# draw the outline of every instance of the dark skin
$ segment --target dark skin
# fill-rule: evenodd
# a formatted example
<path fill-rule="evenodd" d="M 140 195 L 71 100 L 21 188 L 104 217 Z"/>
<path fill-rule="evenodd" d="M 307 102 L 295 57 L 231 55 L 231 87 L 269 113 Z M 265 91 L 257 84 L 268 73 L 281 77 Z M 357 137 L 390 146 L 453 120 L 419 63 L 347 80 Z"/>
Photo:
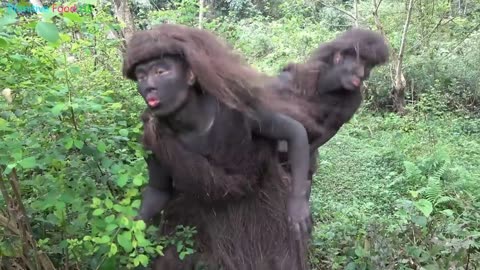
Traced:
<path fill-rule="evenodd" d="M 195 76 L 185 63 L 176 57 L 165 57 L 137 65 L 134 73 L 138 79 L 138 89 L 147 104 L 154 112 L 155 116 L 168 125 L 176 137 L 188 150 L 201 155 L 209 152 L 209 130 L 214 122 L 217 111 L 217 99 L 197 89 L 195 82 Z M 288 203 L 288 213 L 293 226 L 300 235 L 307 231 L 311 224 L 307 193 L 310 188 L 307 180 L 309 156 L 308 138 L 304 127 L 298 122 L 282 114 L 259 108 L 256 111 L 256 119 L 248 120 L 253 134 L 278 141 L 283 140 L 287 142 L 289 146 L 288 158 L 292 165 L 293 187 Z M 149 175 L 149 182 L 143 193 L 142 203 L 138 219 L 149 220 L 162 210 L 171 197 L 172 190 L 176 188 L 168 169 L 151 155 L 147 160 Z"/>
<path fill-rule="evenodd" d="M 316 170 L 317 151 L 319 147 L 328 141 L 338 130 L 341 126 L 351 118 L 358 108 L 361 102 L 361 97 L 360 88 L 363 82 L 369 77 L 372 67 L 369 66 L 367 62 L 356 55 L 354 51 L 347 51 L 343 52 L 338 52 L 334 54 L 329 70 L 319 78 L 316 93 L 317 100 L 311 102 L 318 102 L 318 108 L 325 110 L 322 104 L 335 105 L 340 111 L 335 112 L 329 111 L 317 120 L 324 122 L 327 127 L 321 136 L 310 135 L 310 148 L 310 162 L 309 179 L 311 181 Z M 285 162 L 285 154 L 288 150 L 288 146 L 283 142 L 279 144 L 279 149 L 282 162 Z M 284 72 L 278 77 L 285 82 L 289 82 L 291 74 Z M 310 191 L 308 191 L 308 198 L 310 195 Z"/>

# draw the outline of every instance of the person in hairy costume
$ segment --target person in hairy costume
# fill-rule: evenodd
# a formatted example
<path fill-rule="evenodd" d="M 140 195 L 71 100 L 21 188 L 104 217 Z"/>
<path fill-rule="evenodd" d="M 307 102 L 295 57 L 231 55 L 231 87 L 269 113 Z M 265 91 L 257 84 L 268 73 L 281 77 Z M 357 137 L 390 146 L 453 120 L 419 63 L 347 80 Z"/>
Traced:
<path fill-rule="evenodd" d="M 225 44 L 208 31 L 182 26 L 165 24 L 146 31 L 135 32 L 129 43 L 125 57 L 123 71 L 126 77 L 137 82 L 140 93 L 148 106 L 142 117 L 144 124 L 143 145 L 154 154 L 148 157 L 149 182 L 143 193 L 142 203 L 138 218 L 148 221 L 164 209 L 164 222 L 161 226 L 162 234 L 173 234 L 177 225 L 194 226 L 197 230 L 196 239 L 198 254 L 180 262 L 174 248 L 169 248 L 164 256 L 158 258 L 153 265 L 154 269 L 191 269 L 200 261 L 212 269 L 235 270 L 307 270 L 305 233 L 311 225 L 307 194 L 309 188 L 307 179 L 309 155 L 308 136 L 302 124 L 280 112 L 286 112 L 305 122 L 310 123 L 308 116 L 282 99 L 273 91 L 268 91 L 265 87 L 272 78 L 262 75 L 251 68 Z M 292 166 L 290 175 L 285 173 L 278 162 L 276 148 L 279 140 L 288 140 L 288 159 Z"/>
<path fill-rule="evenodd" d="M 389 48 L 384 39 L 380 34 L 370 30 L 358 28 L 353 28 L 342 33 L 333 40 L 320 45 L 307 60 L 305 63 L 290 64 L 286 66 L 278 76 L 283 87 L 272 87 L 285 98 L 292 100 L 291 107 L 302 108 L 309 117 L 307 122 L 286 111 L 285 113 L 300 121 L 306 127 L 309 139 L 310 149 L 310 159 L 309 180 L 312 181 L 313 175 L 317 169 L 318 148 L 323 145 L 333 137 L 345 123 L 351 119 L 362 103 L 362 95 L 360 89 L 362 82 L 368 79 L 372 69 L 387 62 L 389 57 Z M 284 144 L 280 144 L 279 151 L 280 160 L 284 167 L 289 171 L 289 164 L 286 152 L 288 148 Z"/>

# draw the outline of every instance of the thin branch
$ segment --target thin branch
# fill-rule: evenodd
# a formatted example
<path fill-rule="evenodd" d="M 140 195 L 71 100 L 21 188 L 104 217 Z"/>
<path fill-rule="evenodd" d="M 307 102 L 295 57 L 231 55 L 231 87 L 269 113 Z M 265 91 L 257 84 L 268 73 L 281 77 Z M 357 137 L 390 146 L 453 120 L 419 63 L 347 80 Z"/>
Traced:
<path fill-rule="evenodd" d="M 326 7 L 332 8 L 348 16 L 354 20 L 356 19 L 354 15 L 351 13 L 345 10 L 339 8 L 335 6 L 326 4 L 323 2 L 321 2 L 319 3 Z"/>
<path fill-rule="evenodd" d="M 408 51 L 409 52 L 416 49 L 424 43 L 424 41 L 431 37 L 440 26 L 443 26 L 451 22 L 456 18 L 454 17 L 452 17 L 448 19 L 445 23 L 442 23 L 444 18 L 442 16 L 438 22 L 427 35 L 426 35 L 415 45 L 411 47 Z"/>

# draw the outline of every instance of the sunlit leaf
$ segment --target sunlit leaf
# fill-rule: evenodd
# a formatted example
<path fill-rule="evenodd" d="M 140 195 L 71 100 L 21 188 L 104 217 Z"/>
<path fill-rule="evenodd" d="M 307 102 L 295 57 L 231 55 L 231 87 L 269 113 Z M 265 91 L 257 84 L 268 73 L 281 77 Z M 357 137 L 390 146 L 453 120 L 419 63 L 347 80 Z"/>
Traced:
<path fill-rule="evenodd" d="M 20 166 L 22 166 L 24 169 L 28 169 L 33 168 L 37 165 L 35 157 L 28 157 L 18 162 Z"/>
<path fill-rule="evenodd" d="M 415 202 L 415 206 L 426 216 L 424 217 L 429 217 L 433 210 L 433 206 L 431 202 L 427 200 L 423 199 L 418 200 L 420 201 Z"/>
<path fill-rule="evenodd" d="M 58 104 L 54 106 L 51 110 L 52 113 L 56 116 L 60 115 L 61 112 L 67 108 L 65 107 L 67 107 L 65 103 L 58 103 Z"/>
<path fill-rule="evenodd" d="M 58 30 L 55 24 L 47 22 L 38 22 L 36 28 L 36 30 L 37 34 L 46 40 L 53 43 L 57 41 L 60 38 Z"/>
<path fill-rule="evenodd" d="M 123 232 L 117 236 L 117 240 L 121 247 L 127 252 L 131 252 L 133 248 L 132 245 L 131 241 L 132 239 L 132 235 L 130 231 L 126 231 L 124 232 Z"/>
<path fill-rule="evenodd" d="M 103 214 L 104 212 L 104 210 L 99 208 L 100 209 L 95 209 L 92 214 L 94 216 L 99 216 Z"/>

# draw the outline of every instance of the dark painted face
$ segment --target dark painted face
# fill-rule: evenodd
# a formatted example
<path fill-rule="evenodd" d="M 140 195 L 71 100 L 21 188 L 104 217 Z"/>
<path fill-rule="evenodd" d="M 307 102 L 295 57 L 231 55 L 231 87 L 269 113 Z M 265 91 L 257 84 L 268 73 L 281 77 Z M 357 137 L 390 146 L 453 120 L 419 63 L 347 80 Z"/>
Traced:
<path fill-rule="evenodd" d="M 135 75 L 137 79 L 138 90 L 149 107 L 154 110 L 156 116 L 165 116 L 174 112 L 186 102 L 190 90 L 193 84 L 193 74 L 186 66 L 184 62 L 174 57 L 165 57 L 160 59 L 156 59 L 139 65 L 135 68 Z"/>
<path fill-rule="evenodd" d="M 340 65 L 343 74 L 342 74 L 341 78 L 343 87 L 348 90 L 359 90 L 361 85 L 364 80 L 368 79 L 371 69 L 367 64 L 365 60 L 354 55 L 346 53 L 348 54 L 337 54 L 334 59 L 334 65 Z"/>

